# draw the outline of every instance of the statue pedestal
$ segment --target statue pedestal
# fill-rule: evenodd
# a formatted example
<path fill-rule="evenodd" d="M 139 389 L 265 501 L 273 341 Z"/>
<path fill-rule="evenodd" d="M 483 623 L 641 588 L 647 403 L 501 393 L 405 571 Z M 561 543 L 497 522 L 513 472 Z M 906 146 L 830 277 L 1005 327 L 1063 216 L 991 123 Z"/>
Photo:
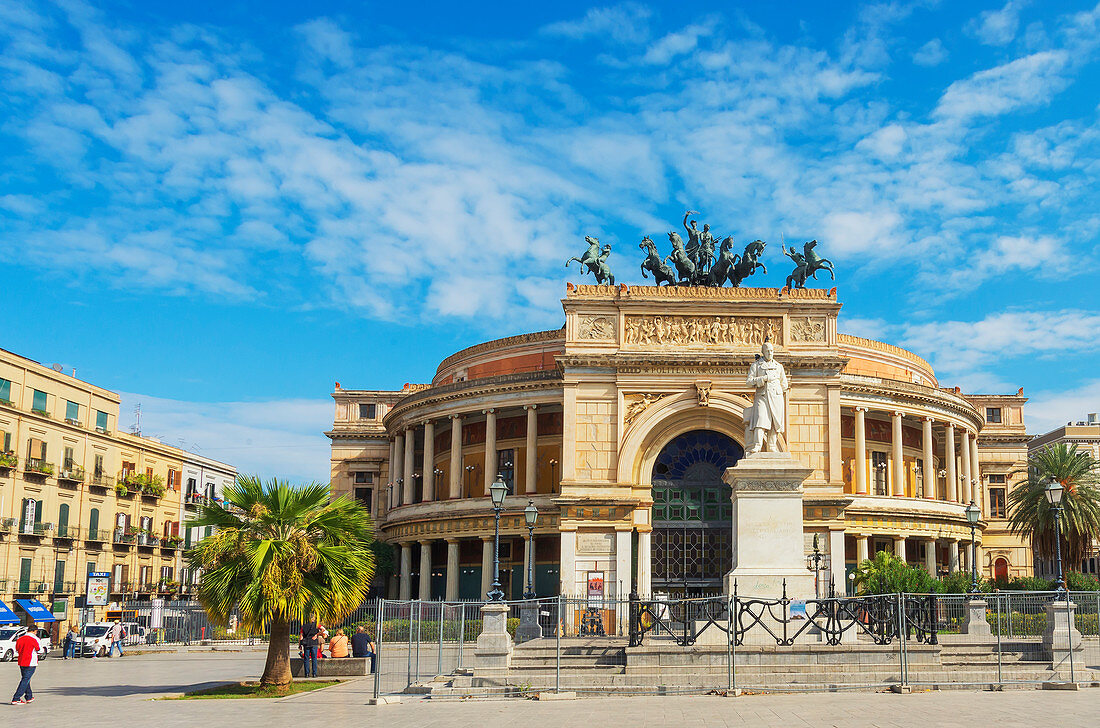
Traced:
<path fill-rule="evenodd" d="M 962 633 L 966 635 L 971 642 L 992 642 L 996 641 L 986 617 L 987 611 L 987 602 L 979 598 L 971 598 L 966 601 L 966 613 L 964 619 Z"/>
<path fill-rule="evenodd" d="M 1068 601 L 1052 601 L 1046 605 L 1047 622 L 1041 640 L 1043 651 L 1052 659 L 1052 669 L 1068 668 L 1071 650 L 1078 653 L 1082 648 L 1082 636 L 1074 624 L 1076 604 Z"/>
<path fill-rule="evenodd" d="M 794 599 L 811 599 L 815 597 L 814 576 L 806 567 L 803 522 L 803 483 L 813 470 L 796 461 L 789 453 L 764 452 L 745 456 L 733 467 L 726 470 L 723 480 L 732 487 L 733 553 L 733 567 L 726 577 L 726 592 L 731 595 L 736 581 L 738 596 L 750 597 L 780 598 L 785 580 L 787 597 Z"/>
<path fill-rule="evenodd" d="M 480 610 L 482 621 L 482 631 L 478 638 L 474 652 L 476 666 L 480 668 L 497 669 L 508 669 L 513 649 L 513 642 L 507 631 L 507 618 L 510 610 L 508 604 L 491 602 L 483 605 Z"/>
<path fill-rule="evenodd" d="M 535 639 L 540 639 L 543 635 L 542 630 L 538 620 L 539 610 L 539 602 L 527 602 L 522 605 L 520 609 L 520 623 L 515 634 L 515 643 L 518 644 Z"/>

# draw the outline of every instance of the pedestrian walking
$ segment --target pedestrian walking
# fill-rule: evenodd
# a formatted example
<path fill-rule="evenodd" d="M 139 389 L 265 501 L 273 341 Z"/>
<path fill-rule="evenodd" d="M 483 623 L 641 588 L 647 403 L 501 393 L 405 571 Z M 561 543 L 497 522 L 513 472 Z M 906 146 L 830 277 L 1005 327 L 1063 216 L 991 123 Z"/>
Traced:
<path fill-rule="evenodd" d="M 320 632 L 315 618 L 303 625 L 300 631 L 300 645 L 302 650 L 303 668 L 303 677 L 317 677 L 317 654 L 319 647 Z"/>
<path fill-rule="evenodd" d="M 27 631 L 16 641 L 16 649 L 21 678 L 11 702 L 12 705 L 21 705 L 30 703 L 34 701 L 33 693 L 31 687 L 31 679 L 36 669 L 38 662 L 38 654 L 41 649 L 41 645 L 37 635 L 35 622 L 30 622 L 27 626 Z"/>
<path fill-rule="evenodd" d="M 107 653 L 107 657 L 113 657 L 113 652 L 117 646 L 119 657 L 124 656 L 122 648 L 122 643 L 128 634 L 119 621 L 115 621 L 111 629 L 111 646 Z"/>

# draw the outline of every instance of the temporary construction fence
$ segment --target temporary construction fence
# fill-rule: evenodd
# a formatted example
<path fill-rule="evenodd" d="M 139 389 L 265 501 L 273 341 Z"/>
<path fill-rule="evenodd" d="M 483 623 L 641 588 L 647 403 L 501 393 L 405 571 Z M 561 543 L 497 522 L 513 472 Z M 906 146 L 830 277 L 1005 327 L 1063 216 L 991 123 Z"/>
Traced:
<path fill-rule="evenodd" d="M 515 643 L 508 668 L 485 667 L 475 653 L 482 627 L 481 602 L 378 600 L 367 602 L 338 624 L 325 624 L 331 633 L 342 627 L 349 636 L 361 625 L 376 643 L 374 690 L 380 695 L 407 692 L 427 693 L 437 698 L 528 694 L 539 690 L 596 694 L 660 694 L 738 691 L 831 691 L 877 688 L 998 688 L 1053 682 L 1092 682 L 1100 680 L 1100 592 L 1073 592 L 1066 599 L 1053 592 L 999 592 L 991 594 L 894 594 L 802 600 L 745 596 L 678 599 L 657 597 L 628 599 L 557 597 L 508 602 L 507 629 Z M 151 641 L 264 641 L 266 636 L 232 635 L 209 623 L 196 602 L 165 603 Z M 140 623 L 154 618 L 149 602 L 132 605 Z"/>

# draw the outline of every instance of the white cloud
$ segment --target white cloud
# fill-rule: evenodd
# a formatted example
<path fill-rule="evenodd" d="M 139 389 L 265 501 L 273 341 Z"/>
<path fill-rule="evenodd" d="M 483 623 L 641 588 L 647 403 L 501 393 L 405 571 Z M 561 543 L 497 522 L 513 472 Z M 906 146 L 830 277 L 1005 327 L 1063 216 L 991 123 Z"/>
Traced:
<path fill-rule="evenodd" d="M 1070 61 L 1069 53 L 1059 50 L 1038 52 L 974 74 L 969 78 L 952 83 L 941 97 L 934 113 L 937 117 L 964 120 L 985 116 L 998 116 L 1022 107 L 1033 107 L 1046 103 L 1069 83 L 1065 75 Z"/>
<path fill-rule="evenodd" d="M 696 48 L 701 37 L 707 35 L 711 32 L 709 27 L 704 25 L 690 25 L 679 31 L 668 34 L 656 41 L 646 52 L 642 59 L 643 63 L 658 65 L 665 65 L 677 56 L 691 52 Z"/>
<path fill-rule="evenodd" d="M 1046 388 L 1031 395 L 1025 407 L 1025 421 L 1029 432 L 1037 435 L 1046 433 L 1069 422 L 1084 421 L 1088 413 L 1100 412 L 1100 379 L 1092 379 L 1068 390 L 1055 386 Z"/>
<path fill-rule="evenodd" d="M 855 211 L 833 212 L 826 215 L 822 222 L 823 238 L 829 241 L 831 249 L 847 254 L 873 251 L 877 254 L 886 255 L 904 245 L 904 237 L 901 231 L 902 217 L 895 212 L 889 209 L 876 211 Z"/>
<path fill-rule="evenodd" d="M 643 5 L 632 3 L 625 3 L 620 5 L 589 9 L 583 17 L 577 20 L 559 21 L 544 26 L 540 31 L 543 35 L 562 37 L 578 40 L 594 37 L 609 38 L 618 43 L 636 43 L 644 41 L 648 36 L 648 21 L 651 15 L 651 10 Z"/>
<path fill-rule="evenodd" d="M 189 402 L 121 392 L 122 427 L 128 427 L 127 416 L 140 402 L 142 434 L 232 465 L 241 473 L 259 474 L 265 478 L 275 476 L 301 482 L 313 481 L 328 482 L 330 475 L 330 441 L 321 433 L 332 428 L 334 407 L 331 401 L 302 399 L 249 402 Z"/>
<path fill-rule="evenodd" d="M 975 36 L 982 44 L 999 46 L 1008 44 L 1016 35 L 1019 24 L 1019 14 L 1025 3 L 1019 0 L 1010 0 L 1000 9 L 981 12 L 979 16 L 967 24 L 967 30 Z"/>
<path fill-rule="evenodd" d="M 942 41 L 938 38 L 934 38 L 926 43 L 913 54 L 913 62 L 918 65 L 928 67 L 936 66 L 944 62 L 948 56 L 948 52 Z"/>

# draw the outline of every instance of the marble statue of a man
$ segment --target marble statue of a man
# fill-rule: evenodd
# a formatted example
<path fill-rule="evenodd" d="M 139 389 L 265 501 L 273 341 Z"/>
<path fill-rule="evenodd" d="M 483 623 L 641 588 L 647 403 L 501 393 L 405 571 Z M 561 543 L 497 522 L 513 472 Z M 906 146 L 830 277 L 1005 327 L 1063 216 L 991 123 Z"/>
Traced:
<path fill-rule="evenodd" d="M 783 365 L 773 359 L 773 348 L 771 342 L 765 341 L 761 350 L 762 358 L 757 359 L 750 367 L 747 378 L 747 384 L 755 389 L 754 399 L 748 424 L 752 434 L 752 441 L 748 454 L 760 452 L 766 443 L 768 452 L 778 452 L 777 435 L 785 431 L 785 419 L 784 394 L 790 388 Z"/>

